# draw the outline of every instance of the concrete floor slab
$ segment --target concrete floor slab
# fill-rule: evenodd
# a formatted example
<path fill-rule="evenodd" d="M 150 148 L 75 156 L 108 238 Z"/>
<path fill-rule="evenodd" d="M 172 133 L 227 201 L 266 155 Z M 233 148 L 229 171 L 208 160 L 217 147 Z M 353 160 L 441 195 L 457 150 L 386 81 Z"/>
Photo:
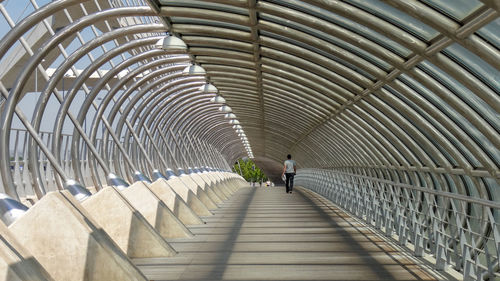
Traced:
<path fill-rule="evenodd" d="M 332 204 L 314 200 L 315 195 L 298 188 L 291 194 L 286 194 L 282 188 L 257 188 L 245 187 L 240 189 L 214 212 L 214 216 L 206 219 L 207 225 L 190 226 L 190 230 L 196 235 L 191 239 L 187 239 L 171 241 L 171 246 L 180 253 L 170 259 L 134 259 L 135 263 L 145 275 L 154 280 L 454 280 L 449 274 L 432 270 L 431 265 L 420 259 L 416 258 L 393 242 L 342 211 Z"/>

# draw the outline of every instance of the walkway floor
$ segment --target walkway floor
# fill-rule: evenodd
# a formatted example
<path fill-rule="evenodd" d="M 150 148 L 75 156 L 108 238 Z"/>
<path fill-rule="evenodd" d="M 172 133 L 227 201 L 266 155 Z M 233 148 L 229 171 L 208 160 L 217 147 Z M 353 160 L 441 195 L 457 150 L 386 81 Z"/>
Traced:
<path fill-rule="evenodd" d="M 270 187 L 254 188 L 248 187 L 240 190 L 219 208 L 211 218 L 205 218 L 207 225 L 189 227 L 196 234 L 195 238 L 170 241 L 172 245 L 180 254 L 170 258 L 142 259 L 134 260 L 150 280 L 450 280 L 449 276 L 429 270 L 430 266 L 423 264 L 407 253 L 401 252 L 399 247 L 384 240 L 383 236 L 379 235 L 317 195 L 304 189 L 296 188 L 293 194 L 286 194 L 283 187 Z"/>

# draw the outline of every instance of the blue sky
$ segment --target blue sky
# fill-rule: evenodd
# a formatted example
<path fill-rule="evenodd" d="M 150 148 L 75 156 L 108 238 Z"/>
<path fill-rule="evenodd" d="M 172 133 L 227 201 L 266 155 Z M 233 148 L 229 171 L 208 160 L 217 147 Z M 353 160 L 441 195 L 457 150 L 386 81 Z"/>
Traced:
<path fill-rule="evenodd" d="M 29 0 L 6 0 L 1 3 L 7 11 L 14 22 L 17 23 L 25 17 L 34 11 L 34 7 Z M 9 25 L 2 15 L 0 18 L 0 37 L 3 37 L 10 29 Z M 48 0 L 39 0 L 35 2 L 37 2 L 40 7 L 52 1 Z"/>
<path fill-rule="evenodd" d="M 17 23 L 34 11 L 34 7 L 29 0 L 8 0 L 1 3 L 7 11 L 13 21 Z M 59 108 L 59 103 L 53 96 L 48 103 L 47 112 L 53 112 L 53 114 L 44 114 L 44 118 L 41 129 L 43 131 L 52 131 L 55 118 Z M 38 93 L 27 93 L 18 105 L 29 119 L 31 120 L 38 97 Z M 80 106 L 83 102 L 85 95 L 81 90 L 76 96 L 70 110 L 76 114 Z M 0 37 L 4 37 L 11 28 L 4 17 L 0 16 Z M 90 62 L 89 57 L 84 57 L 75 65 L 79 70 L 88 66 Z M 81 32 L 82 37 L 87 41 L 95 37 L 89 27 Z M 67 53 L 73 52 L 77 48 L 81 46 L 80 42 L 75 39 L 66 49 Z M 71 133 L 73 130 L 73 125 L 66 121 L 64 128 L 64 133 Z M 18 120 L 16 115 L 13 122 L 13 127 L 24 129 L 22 123 Z M 95 59 L 103 54 L 103 50 L 98 48 L 91 52 Z M 64 59 L 62 55 L 49 67 L 57 67 Z M 38 0 L 37 2 L 40 7 L 50 2 L 49 0 Z M 40 74 L 38 77 L 40 85 L 43 79 Z M 102 69 L 109 69 L 111 65 L 107 65 Z M 108 51 L 113 46 L 108 46 Z M 89 118 L 93 112 L 91 109 Z"/>

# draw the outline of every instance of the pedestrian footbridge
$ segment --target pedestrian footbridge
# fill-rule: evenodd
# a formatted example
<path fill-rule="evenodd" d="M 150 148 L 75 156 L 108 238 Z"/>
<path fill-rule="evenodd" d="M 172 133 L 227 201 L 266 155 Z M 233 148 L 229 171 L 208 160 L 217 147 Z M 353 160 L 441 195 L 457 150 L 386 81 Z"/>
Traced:
<path fill-rule="evenodd" d="M 500 4 L 499 0 L 55 0 L 0 0 L 0 280 L 15 280 L 355 280 L 500 280 Z M 252 159 L 277 186 L 255 188 L 231 167 L 242 158 Z M 286 194 L 280 177 L 287 154 L 291 154 L 298 165 L 293 194 Z"/>
<path fill-rule="evenodd" d="M 375 230 L 335 205 L 325 198 L 305 188 L 296 188 L 292 194 L 286 194 L 283 187 L 260 188 L 242 187 L 228 201 L 221 204 L 211 217 L 205 219 L 207 224 L 189 227 L 195 238 L 171 240 L 171 244 L 179 253 L 171 258 L 156 258 L 134 259 L 134 262 L 149 279 L 156 280 L 456 280 L 457 274 L 453 275 L 446 272 L 436 271 L 429 261 L 415 258 L 412 252 L 400 246 L 396 240 L 388 238 L 384 233 Z"/>

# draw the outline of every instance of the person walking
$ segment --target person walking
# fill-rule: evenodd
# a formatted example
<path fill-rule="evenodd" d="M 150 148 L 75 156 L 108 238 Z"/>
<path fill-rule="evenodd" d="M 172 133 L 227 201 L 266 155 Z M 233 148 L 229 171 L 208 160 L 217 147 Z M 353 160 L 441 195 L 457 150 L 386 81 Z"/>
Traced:
<path fill-rule="evenodd" d="M 284 174 L 285 178 L 286 193 L 292 193 L 294 176 L 295 176 L 296 172 L 296 163 L 295 161 L 291 159 L 291 155 L 289 153 L 287 156 L 287 160 L 285 160 L 284 165 L 282 177 Z"/>

